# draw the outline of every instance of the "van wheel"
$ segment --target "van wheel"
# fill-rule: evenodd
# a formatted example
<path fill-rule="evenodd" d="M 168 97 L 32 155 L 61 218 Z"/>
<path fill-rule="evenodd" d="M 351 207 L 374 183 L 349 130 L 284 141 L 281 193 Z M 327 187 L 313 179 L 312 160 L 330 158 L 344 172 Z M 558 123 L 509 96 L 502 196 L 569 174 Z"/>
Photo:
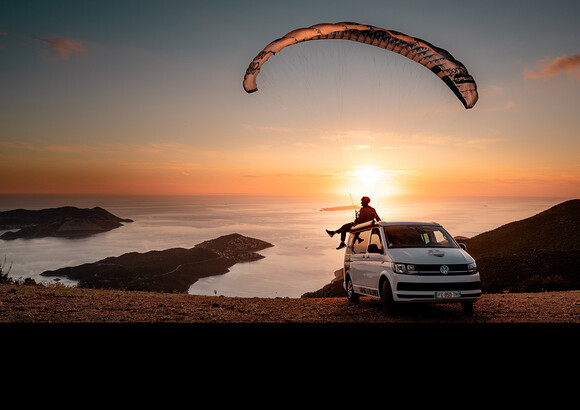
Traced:
<path fill-rule="evenodd" d="M 354 292 L 354 288 L 351 280 L 350 277 L 347 277 L 346 290 L 347 294 L 347 298 L 350 303 L 355 303 L 359 301 L 359 295 Z"/>
<path fill-rule="evenodd" d="M 392 291 L 389 280 L 388 279 L 384 279 L 382 283 L 382 298 L 385 309 L 388 312 L 392 312 L 394 307 L 395 307 L 395 303 L 393 297 Z"/>
<path fill-rule="evenodd" d="M 466 301 L 467 302 L 461 302 L 461 305 L 463 314 L 469 315 L 473 314 L 473 302 L 469 301 L 470 302 Z"/>

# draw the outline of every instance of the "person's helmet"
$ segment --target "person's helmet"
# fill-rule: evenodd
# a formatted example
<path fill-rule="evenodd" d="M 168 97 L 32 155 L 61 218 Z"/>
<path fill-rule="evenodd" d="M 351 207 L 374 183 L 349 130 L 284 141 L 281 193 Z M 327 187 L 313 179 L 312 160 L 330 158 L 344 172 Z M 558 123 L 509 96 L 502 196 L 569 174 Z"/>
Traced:
<path fill-rule="evenodd" d="M 371 201 L 369 197 L 365 196 L 364 195 L 361 199 L 361 202 L 369 203 Z"/>

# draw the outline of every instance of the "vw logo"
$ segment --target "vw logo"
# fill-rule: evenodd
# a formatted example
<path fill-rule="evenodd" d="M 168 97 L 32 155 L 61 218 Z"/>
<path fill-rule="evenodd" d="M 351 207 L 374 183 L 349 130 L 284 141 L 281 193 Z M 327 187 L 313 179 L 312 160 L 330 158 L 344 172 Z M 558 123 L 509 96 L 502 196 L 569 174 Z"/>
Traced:
<path fill-rule="evenodd" d="M 440 268 L 440 272 L 444 275 L 448 274 L 449 272 L 449 267 L 446 265 L 442 265 Z"/>

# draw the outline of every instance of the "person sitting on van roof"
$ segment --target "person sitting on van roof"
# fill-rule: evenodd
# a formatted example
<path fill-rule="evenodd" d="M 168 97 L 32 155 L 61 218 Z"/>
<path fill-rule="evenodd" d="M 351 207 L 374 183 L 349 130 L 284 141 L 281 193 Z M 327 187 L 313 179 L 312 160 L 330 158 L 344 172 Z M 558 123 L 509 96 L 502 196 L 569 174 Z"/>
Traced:
<path fill-rule="evenodd" d="M 327 234 L 332 237 L 336 234 L 341 233 L 341 241 L 339 245 L 336 249 L 341 249 L 346 247 L 345 241 L 346 237 L 346 233 L 350 231 L 351 227 L 358 224 L 374 220 L 379 221 L 381 220 L 376 211 L 373 207 L 369 206 L 370 198 L 364 195 L 361 199 L 361 208 L 358 212 L 354 222 L 350 222 L 345 224 L 339 229 L 334 231 L 326 229 Z"/>

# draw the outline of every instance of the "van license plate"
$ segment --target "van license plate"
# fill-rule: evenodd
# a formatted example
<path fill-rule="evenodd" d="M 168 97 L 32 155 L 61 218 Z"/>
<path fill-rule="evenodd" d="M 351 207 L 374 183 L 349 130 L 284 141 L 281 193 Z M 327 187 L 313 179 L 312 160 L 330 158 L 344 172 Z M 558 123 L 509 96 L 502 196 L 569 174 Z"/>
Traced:
<path fill-rule="evenodd" d="M 435 292 L 435 298 L 457 298 L 461 296 L 461 295 L 460 291 L 441 291 L 439 292 Z"/>

